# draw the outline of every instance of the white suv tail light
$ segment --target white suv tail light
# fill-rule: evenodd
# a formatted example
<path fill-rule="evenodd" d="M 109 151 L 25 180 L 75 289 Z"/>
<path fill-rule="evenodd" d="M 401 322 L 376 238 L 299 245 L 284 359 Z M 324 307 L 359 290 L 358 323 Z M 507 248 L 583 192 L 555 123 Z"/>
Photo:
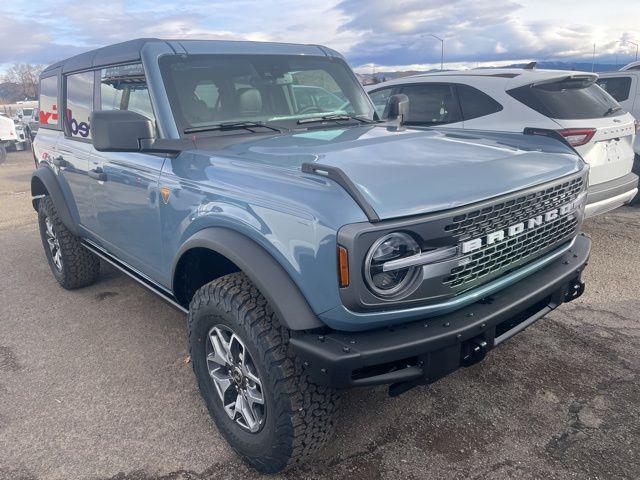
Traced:
<path fill-rule="evenodd" d="M 565 138 L 570 145 L 574 147 L 584 145 L 588 143 L 593 137 L 596 131 L 596 128 L 570 128 L 566 129 L 558 130 L 558 133 Z"/>

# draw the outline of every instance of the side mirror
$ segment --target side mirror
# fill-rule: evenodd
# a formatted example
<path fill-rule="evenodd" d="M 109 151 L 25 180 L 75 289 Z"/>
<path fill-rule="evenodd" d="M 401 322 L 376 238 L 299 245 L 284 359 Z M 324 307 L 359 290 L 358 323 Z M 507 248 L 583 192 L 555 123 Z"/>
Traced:
<path fill-rule="evenodd" d="M 397 120 L 400 126 L 404 122 L 409 113 L 409 99 L 407 95 L 403 94 L 396 94 L 389 97 L 387 104 L 387 117 L 389 121 Z"/>
<path fill-rule="evenodd" d="M 97 151 L 112 152 L 138 152 L 155 140 L 155 129 L 152 121 L 144 116 L 134 112 L 122 110 L 112 110 L 108 111 L 94 111 L 90 117 L 90 127 L 93 144 Z"/>

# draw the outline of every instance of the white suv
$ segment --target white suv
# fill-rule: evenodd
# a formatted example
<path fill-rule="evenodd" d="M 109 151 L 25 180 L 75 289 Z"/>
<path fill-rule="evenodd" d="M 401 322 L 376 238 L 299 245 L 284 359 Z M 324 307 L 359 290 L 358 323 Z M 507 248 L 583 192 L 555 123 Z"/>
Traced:
<path fill-rule="evenodd" d="M 637 194 L 638 177 L 632 171 L 634 156 L 633 144 L 638 126 L 632 115 L 624 111 L 618 103 L 595 83 L 598 77 L 595 73 L 566 71 L 538 70 L 534 68 L 520 69 L 480 69 L 465 71 L 442 72 L 406 77 L 366 87 L 380 116 L 384 117 L 387 100 L 392 94 L 406 94 L 409 98 L 409 115 L 405 122 L 412 125 L 439 126 L 479 130 L 522 132 L 526 129 L 556 132 L 572 145 L 591 167 L 590 173 L 587 214 L 591 216 L 608 211 L 630 202 Z"/>
<path fill-rule="evenodd" d="M 623 108 L 634 116 L 636 120 L 640 120 L 640 62 L 633 62 L 618 71 L 599 73 L 599 78 L 596 82 L 615 99 Z M 635 153 L 640 155 L 640 135 L 637 135 L 635 145 Z"/>

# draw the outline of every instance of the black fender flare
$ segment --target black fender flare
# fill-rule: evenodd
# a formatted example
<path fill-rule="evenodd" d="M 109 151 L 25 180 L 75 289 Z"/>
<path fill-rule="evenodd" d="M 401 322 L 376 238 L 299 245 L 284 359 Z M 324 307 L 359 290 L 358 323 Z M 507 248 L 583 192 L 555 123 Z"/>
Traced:
<path fill-rule="evenodd" d="M 77 225 L 72 216 L 55 174 L 50 167 L 40 165 L 32 175 L 31 182 L 31 192 L 33 199 L 33 203 L 34 209 L 38 210 L 38 201 L 40 196 L 44 195 L 48 195 L 53 202 L 59 217 L 65 226 L 75 235 L 79 236 L 79 230 Z M 43 185 L 46 191 L 43 191 L 38 182 Z"/>
<path fill-rule="evenodd" d="M 284 326 L 292 330 L 308 330 L 325 326 L 312 311 L 306 299 L 284 268 L 260 245 L 246 236 L 234 230 L 222 227 L 209 227 L 197 232 L 186 240 L 176 254 L 172 268 L 172 279 L 174 279 L 178 263 L 184 253 L 194 248 L 205 248 L 213 251 L 225 257 L 234 263 L 248 277 L 267 300 Z"/>

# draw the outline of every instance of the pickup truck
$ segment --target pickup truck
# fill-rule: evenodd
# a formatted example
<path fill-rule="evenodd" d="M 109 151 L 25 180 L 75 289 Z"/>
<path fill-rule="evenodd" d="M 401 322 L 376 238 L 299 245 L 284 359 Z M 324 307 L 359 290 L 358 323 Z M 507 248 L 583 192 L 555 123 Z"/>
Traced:
<path fill-rule="evenodd" d="M 570 145 L 552 135 L 407 128 L 403 123 L 410 107 L 404 94 L 390 97 L 386 122 L 378 119 L 375 108 L 341 55 L 324 46 L 250 42 L 141 39 L 97 49 L 47 67 L 40 78 L 40 128 L 33 144 L 37 165 L 30 184 L 44 251 L 54 277 L 67 290 L 96 283 L 102 260 L 115 266 L 188 316 L 190 359 L 205 404 L 226 441 L 255 469 L 269 474 L 303 462 L 330 439 L 341 390 L 387 384 L 392 396 L 435 381 L 459 368 L 480 362 L 492 349 L 583 292 L 582 272 L 587 263 L 591 240 L 581 233 L 589 168 Z"/>

